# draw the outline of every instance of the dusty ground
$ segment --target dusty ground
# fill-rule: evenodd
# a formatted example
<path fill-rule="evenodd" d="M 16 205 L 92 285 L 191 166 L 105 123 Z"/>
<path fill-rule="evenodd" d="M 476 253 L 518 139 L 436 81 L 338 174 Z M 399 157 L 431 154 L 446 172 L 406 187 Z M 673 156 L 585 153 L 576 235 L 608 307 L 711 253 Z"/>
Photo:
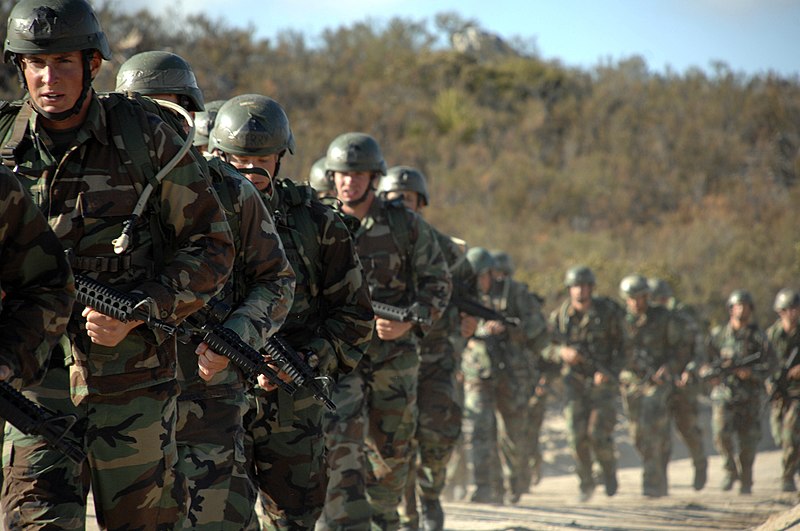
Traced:
<path fill-rule="evenodd" d="M 444 503 L 447 530 L 486 531 L 560 530 L 645 531 L 729 530 L 756 529 L 760 531 L 800 529 L 800 496 L 780 493 L 781 457 L 765 430 L 760 453 L 755 462 L 755 480 L 752 496 L 738 495 L 738 485 L 730 492 L 724 492 L 718 487 L 722 477 L 721 459 L 713 452 L 710 435 L 706 433 L 706 449 L 711 453 L 708 484 L 704 490 L 696 493 L 691 487 L 693 469 L 684 445 L 676 439 L 669 471 L 670 496 L 655 500 L 644 498 L 641 494 L 641 471 L 639 459 L 621 422 L 616 434 L 620 464 L 618 493 L 609 499 L 599 487 L 590 502 L 580 503 L 577 499 L 577 478 L 571 470 L 572 460 L 566 448 L 562 417 L 557 404 L 552 405 L 545 423 L 542 440 L 545 462 L 542 481 L 516 505 L 498 506 L 450 501 Z M 709 427 L 709 409 L 707 403 L 703 407 L 703 426 Z M 97 529 L 94 519 L 90 519 L 88 531 Z"/>

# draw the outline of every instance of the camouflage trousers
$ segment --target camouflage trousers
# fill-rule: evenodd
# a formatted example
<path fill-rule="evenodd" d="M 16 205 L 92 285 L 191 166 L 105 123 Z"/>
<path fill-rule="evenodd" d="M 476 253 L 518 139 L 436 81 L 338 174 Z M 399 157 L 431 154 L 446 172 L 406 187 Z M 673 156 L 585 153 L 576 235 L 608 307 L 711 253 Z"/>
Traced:
<path fill-rule="evenodd" d="M 595 487 L 592 471 L 593 458 L 599 462 L 605 474 L 611 475 L 616 474 L 616 460 L 613 434 L 616 423 L 616 402 L 618 395 L 617 385 L 610 383 L 595 385 L 577 375 L 567 374 L 564 379 L 566 404 L 564 410 L 568 433 L 568 439 L 576 464 L 576 471 L 580 481 L 580 492 L 589 492 Z"/>
<path fill-rule="evenodd" d="M 327 412 L 324 422 L 329 471 L 329 479 L 323 512 L 316 529 L 396 529 L 399 525 L 398 507 L 406 482 L 411 455 L 412 440 L 417 426 L 417 387 L 419 364 L 419 355 L 414 344 L 407 341 L 386 342 L 373 338 L 365 357 L 354 371 L 341 377 L 335 388 L 333 399 L 337 406 L 336 413 Z"/>
<path fill-rule="evenodd" d="M 714 400 L 712 407 L 712 427 L 715 446 L 723 459 L 723 465 L 726 475 L 741 481 L 742 485 L 751 486 L 753 481 L 752 470 L 761 434 L 760 400 L 755 400 L 732 402 Z M 736 439 L 739 443 L 738 460 L 736 450 Z"/>
<path fill-rule="evenodd" d="M 471 475 L 469 467 L 469 460 L 466 453 L 463 441 L 464 440 L 463 428 L 460 435 L 457 439 L 447 465 L 445 485 L 442 493 L 442 497 L 448 500 L 453 500 L 457 501 L 463 499 L 468 488 Z M 455 392 L 456 402 L 462 412 L 462 427 L 463 425 L 464 391 L 463 374 L 460 370 L 456 370 L 456 383 Z"/>
<path fill-rule="evenodd" d="M 177 452 L 175 436 L 177 384 L 173 382 L 103 398 L 103 402 L 84 402 L 76 408 L 69 397 L 69 377 L 67 369 L 50 369 L 41 385 L 28 388 L 24 394 L 30 399 L 51 410 L 75 415 L 78 420 L 68 438 L 84 449 L 88 457 L 80 466 L 75 464 L 39 437 L 27 435 L 10 426 L 6 426 L 3 454 L 4 482 L 1 500 L 5 527 L 9 529 L 52 529 L 55 522 L 59 529 L 85 530 L 87 497 L 91 485 L 99 527 L 103 529 L 173 529 L 182 525 L 187 495 L 185 480 L 176 472 Z"/>
<path fill-rule="evenodd" d="M 266 519 L 263 528 L 293 530 L 312 529 L 322 510 L 326 491 L 325 444 L 322 426 L 325 407 L 306 389 L 300 387 L 292 397 L 282 390 L 266 393 L 259 391 L 251 393 L 251 407 L 245 418 L 247 430 L 247 452 Z"/>
<path fill-rule="evenodd" d="M 258 520 L 252 510 L 255 492 L 245 466 L 244 431 L 242 419 L 248 406 L 244 390 L 230 390 L 222 397 L 195 396 L 181 395 L 178 404 L 177 442 L 179 455 L 178 470 L 186 477 L 189 490 L 188 514 L 183 528 L 226 530 L 258 529 Z"/>
<path fill-rule="evenodd" d="M 653 496 L 663 496 L 668 494 L 667 468 L 671 452 L 671 416 L 669 410 L 669 398 L 673 387 L 667 384 L 659 385 L 648 382 L 634 382 L 625 384 L 623 392 L 623 404 L 628 421 L 630 434 L 641 457 L 643 466 L 642 485 L 643 494 Z"/>
<path fill-rule="evenodd" d="M 462 413 L 456 390 L 455 358 L 449 345 L 450 354 L 431 362 L 423 361 L 420 366 L 418 389 L 418 404 L 419 416 L 416 434 L 413 440 L 416 459 L 412 460 L 400 509 L 400 522 L 405 526 L 413 528 L 418 527 L 419 517 L 417 506 L 417 491 L 422 500 L 438 500 L 444 488 L 448 462 L 461 433 Z"/>
<path fill-rule="evenodd" d="M 542 457 L 540 442 L 541 429 L 544 420 L 547 404 L 547 394 L 532 396 L 528 402 L 528 434 L 526 438 L 528 445 L 526 453 L 528 455 L 529 465 L 528 469 L 529 473 L 527 477 L 523 479 L 523 485 L 528 492 L 532 483 L 537 485 L 541 479 Z"/>
<path fill-rule="evenodd" d="M 669 401 L 669 409 L 677 430 L 688 449 L 695 467 L 706 467 L 707 459 L 704 447 L 702 429 L 699 422 L 699 413 L 698 394 L 695 389 L 675 387 Z"/>
<path fill-rule="evenodd" d="M 782 448 L 783 480 L 794 480 L 794 476 L 800 471 L 800 399 L 791 399 L 787 402 L 777 400 L 771 404 L 771 428 L 774 442 Z"/>

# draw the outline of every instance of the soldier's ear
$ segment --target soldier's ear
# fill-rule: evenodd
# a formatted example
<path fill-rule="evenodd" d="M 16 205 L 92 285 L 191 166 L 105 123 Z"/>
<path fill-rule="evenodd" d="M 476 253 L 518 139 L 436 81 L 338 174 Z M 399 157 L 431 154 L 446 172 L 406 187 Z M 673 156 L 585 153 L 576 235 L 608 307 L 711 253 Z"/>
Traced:
<path fill-rule="evenodd" d="M 93 81 L 99 72 L 103 61 L 101 56 L 99 52 L 95 50 L 92 55 L 90 59 L 90 67 L 91 77 Z"/>

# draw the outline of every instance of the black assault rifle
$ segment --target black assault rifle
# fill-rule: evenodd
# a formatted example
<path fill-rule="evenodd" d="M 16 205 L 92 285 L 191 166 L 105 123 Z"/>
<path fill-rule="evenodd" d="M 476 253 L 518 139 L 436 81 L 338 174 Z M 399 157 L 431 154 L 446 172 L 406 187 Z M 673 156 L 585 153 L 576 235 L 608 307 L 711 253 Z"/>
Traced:
<path fill-rule="evenodd" d="M 378 317 L 392 321 L 403 322 L 412 322 L 416 324 L 428 325 L 429 327 L 432 323 L 432 319 L 420 316 L 419 307 L 416 303 L 409 307 L 405 308 L 392 305 L 385 303 L 372 300 L 372 307 L 374 314 Z"/>
<path fill-rule="evenodd" d="M 109 286 L 80 273 L 75 273 L 76 301 L 99 312 L 123 322 L 138 320 L 144 321 L 149 328 L 160 330 L 170 335 L 174 335 L 178 331 L 176 327 L 156 318 L 153 314 L 154 305 L 152 299 L 136 296 L 122 292 L 113 287 Z"/>
<path fill-rule="evenodd" d="M 314 397 L 321 402 L 331 411 L 336 411 L 336 405 L 328 396 L 323 386 L 320 382 L 320 378 L 327 378 L 315 376 L 314 370 L 284 338 L 272 335 L 267 341 L 264 351 L 272 360 L 281 365 L 281 370 L 288 374 L 296 384 L 302 387 L 308 387 L 312 392 Z"/>
<path fill-rule="evenodd" d="M 740 359 L 732 358 L 719 358 L 713 361 L 709 366 L 709 370 L 700 377 L 705 381 L 716 378 L 724 378 L 732 374 L 738 369 L 744 368 L 759 360 L 761 356 L 761 352 L 757 352 Z"/>
<path fill-rule="evenodd" d="M 76 421 L 75 415 L 57 415 L 31 401 L 5 381 L 0 383 L 0 416 L 23 433 L 29 435 L 36 435 L 42 437 L 49 444 L 61 452 L 72 461 L 79 465 L 87 457 L 81 448 L 65 437 Z"/>
<path fill-rule="evenodd" d="M 297 391 L 295 386 L 280 379 L 277 372 L 265 361 L 262 355 L 243 340 L 237 333 L 221 324 L 230 312 L 230 307 L 223 303 L 213 300 L 198 312 L 189 316 L 181 326 L 177 339 L 183 343 L 188 343 L 193 339 L 204 342 L 216 353 L 226 357 L 245 374 L 248 379 L 257 383 L 259 374 L 265 376 L 270 383 L 277 386 L 292 395 Z"/>
<path fill-rule="evenodd" d="M 791 352 L 785 363 L 782 366 L 779 376 L 773 382 L 773 390 L 768 401 L 769 402 L 780 400 L 786 402 L 789 397 L 788 392 L 788 374 L 791 368 L 796 365 L 794 364 L 800 350 L 800 347 L 795 347 Z"/>
<path fill-rule="evenodd" d="M 459 311 L 475 317 L 490 321 L 499 321 L 507 325 L 515 327 L 519 326 L 520 322 L 519 318 L 508 316 L 489 307 L 485 306 L 476 300 L 462 295 L 454 294 L 451 298 L 450 303 L 459 309 Z"/>

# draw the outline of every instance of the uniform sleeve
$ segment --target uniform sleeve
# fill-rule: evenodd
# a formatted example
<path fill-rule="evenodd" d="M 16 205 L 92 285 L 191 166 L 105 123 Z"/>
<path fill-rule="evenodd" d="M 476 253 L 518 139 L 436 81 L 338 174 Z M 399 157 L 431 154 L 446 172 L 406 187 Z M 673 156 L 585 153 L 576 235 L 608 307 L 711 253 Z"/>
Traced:
<path fill-rule="evenodd" d="M 174 252 L 160 272 L 158 281 L 144 283 L 139 290 L 156 300 L 162 319 L 177 322 L 198 310 L 223 287 L 232 269 L 234 257 L 234 243 L 222 209 L 209 183 L 202 175 L 194 159 L 188 153 L 165 178 L 159 187 L 160 215 Z M 152 116 L 154 144 L 159 150 L 156 155 L 163 167 L 182 146 L 182 140 L 158 118 Z"/>
<path fill-rule="evenodd" d="M 257 351 L 263 348 L 268 338 L 276 332 L 283 324 L 293 303 L 295 283 L 295 274 L 285 254 L 283 245 L 278 235 L 273 221 L 257 191 L 250 182 L 243 178 L 240 181 L 240 190 L 239 203 L 241 207 L 240 219 L 241 265 L 237 264 L 237 268 L 242 266 L 247 290 L 245 297 L 226 322 L 225 326 L 233 330 Z"/>
<path fill-rule="evenodd" d="M 373 333 L 373 313 L 368 288 L 354 243 L 344 222 L 329 208 L 323 206 L 320 257 L 322 270 L 320 292 L 325 316 L 309 349 L 318 356 L 320 374 L 330 374 L 336 371 L 349 372 L 358 364 Z"/>
<path fill-rule="evenodd" d="M 48 361 L 51 348 L 65 332 L 75 294 L 73 279 L 61 245 L 37 207 L 12 175 L 4 171 L 0 175 L 0 286 L 2 297 L 0 316 L 0 364 L 8 366 L 16 377 L 22 378 L 24 384 L 33 383 L 43 376 L 43 369 Z"/>
<path fill-rule="evenodd" d="M 421 217 L 414 215 L 414 220 L 411 259 L 411 266 L 416 289 L 415 301 L 428 312 L 428 316 L 434 322 L 441 317 L 448 304 L 452 290 L 452 282 L 446 260 L 432 229 Z M 424 335 L 430 329 L 430 325 L 418 325 L 417 334 Z"/>

